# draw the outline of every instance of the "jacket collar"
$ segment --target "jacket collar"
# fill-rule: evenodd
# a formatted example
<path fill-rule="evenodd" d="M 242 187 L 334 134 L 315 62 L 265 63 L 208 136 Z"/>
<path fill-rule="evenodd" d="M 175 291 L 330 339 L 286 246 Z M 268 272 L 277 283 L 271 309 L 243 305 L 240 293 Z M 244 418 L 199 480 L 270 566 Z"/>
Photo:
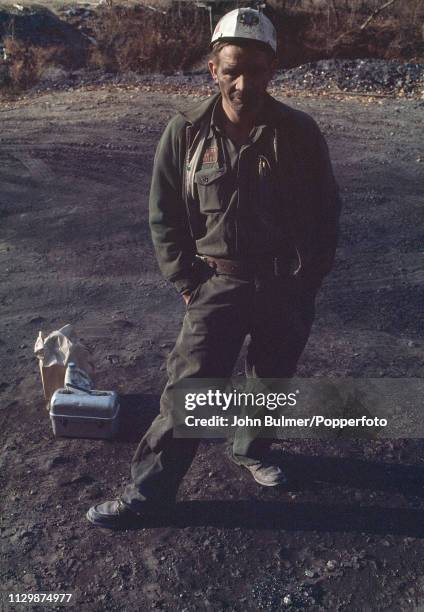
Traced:
<path fill-rule="evenodd" d="M 181 114 L 189 123 L 193 125 L 201 121 L 205 117 L 212 113 L 212 110 L 216 101 L 217 101 L 221 94 L 220 93 L 216 93 L 205 100 L 186 110 L 181 112 Z"/>
<path fill-rule="evenodd" d="M 193 125 L 201 122 L 204 117 L 211 117 L 214 106 L 217 101 L 222 95 L 218 92 L 205 100 L 186 110 L 181 112 L 181 114 L 189 123 Z M 266 124 L 272 127 L 276 127 L 281 124 L 282 114 L 285 114 L 284 110 L 289 108 L 278 102 L 267 93 L 263 111 L 262 110 L 260 120 L 266 117 Z"/>

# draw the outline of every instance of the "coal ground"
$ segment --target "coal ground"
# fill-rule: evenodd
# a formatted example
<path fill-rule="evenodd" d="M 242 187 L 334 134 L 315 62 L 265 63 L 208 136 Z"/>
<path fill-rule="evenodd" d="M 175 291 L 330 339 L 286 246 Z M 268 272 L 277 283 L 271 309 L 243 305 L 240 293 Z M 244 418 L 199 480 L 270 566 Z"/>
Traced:
<path fill-rule="evenodd" d="M 277 71 L 272 83 L 278 90 L 282 88 L 295 92 L 321 94 L 325 93 L 364 94 L 424 99 L 424 64 L 410 62 L 388 61 L 371 58 L 350 60 L 332 59 L 306 63 L 291 69 Z M 213 86 L 208 70 L 204 68 L 207 62 L 207 57 L 201 63 L 202 68 L 185 72 L 177 71 L 166 74 L 146 74 L 142 75 L 132 72 L 114 74 L 99 70 L 90 70 L 84 69 L 68 71 L 53 66 L 42 73 L 40 82 L 34 87 L 34 91 L 39 93 L 53 89 L 57 90 L 81 86 L 114 84 L 162 88 L 178 92 L 183 88 L 196 92 L 200 90 L 209 91 Z"/>
<path fill-rule="evenodd" d="M 152 253 L 147 222 L 147 199 L 154 149 L 168 118 L 194 98 L 141 87 L 108 85 L 50 91 L 2 103 L 0 145 L 1 285 L 2 325 L 1 340 L 1 610 L 45 610 L 56 606 L 9 604 L 9 594 L 59 592 L 73 593 L 68 609 L 100 611 L 176 610 L 181 611 L 332 610 L 337 611 L 422 610 L 424 605 L 424 445 L 420 439 L 374 440 L 285 440 L 274 449 L 291 478 L 289 489 L 264 490 L 226 459 L 224 442 L 204 442 L 181 488 L 177 510 L 170 518 L 152 520 L 141 528 L 115 533 L 94 528 L 84 519 L 88 506 L 119 494 L 128 477 L 130 460 L 138 440 L 158 410 L 158 397 L 165 381 L 165 359 L 175 340 L 184 312 L 182 300 L 160 276 Z M 423 317 L 424 274 L 422 101 L 402 99 L 290 96 L 275 86 L 274 95 L 314 116 L 327 137 L 344 201 L 341 238 L 335 268 L 319 295 L 316 324 L 298 369 L 301 376 L 393 377 L 403 380 L 423 376 Z M 98 388 L 116 389 L 122 395 L 123 421 L 119 438 L 113 441 L 53 438 L 32 346 L 39 330 L 49 331 L 73 322 L 95 357 Z"/>

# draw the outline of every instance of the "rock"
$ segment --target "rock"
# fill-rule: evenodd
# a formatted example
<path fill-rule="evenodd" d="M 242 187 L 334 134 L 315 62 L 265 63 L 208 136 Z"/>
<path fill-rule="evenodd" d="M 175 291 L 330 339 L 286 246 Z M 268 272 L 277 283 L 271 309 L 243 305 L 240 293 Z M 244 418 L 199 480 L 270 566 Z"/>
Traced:
<path fill-rule="evenodd" d="M 57 455 L 51 459 L 51 467 L 54 467 L 72 462 L 71 458 L 67 456 Z"/>
<path fill-rule="evenodd" d="M 37 584 L 37 580 L 35 575 L 30 573 L 24 575 L 22 580 L 24 583 L 25 584 L 29 586 L 35 585 Z"/>
<path fill-rule="evenodd" d="M 103 492 L 100 486 L 98 485 L 94 485 L 92 486 L 88 486 L 85 491 L 83 496 L 81 497 L 91 500 L 96 500 L 100 498 L 102 496 Z"/>
<path fill-rule="evenodd" d="M 41 83 L 45 82 L 52 83 L 56 82 L 63 81 L 69 77 L 69 72 L 57 66 L 49 66 L 40 74 L 40 81 Z"/>
<path fill-rule="evenodd" d="M 45 321 L 45 318 L 41 316 L 37 315 L 36 316 L 31 318 L 29 321 L 30 324 L 39 324 Z"/>

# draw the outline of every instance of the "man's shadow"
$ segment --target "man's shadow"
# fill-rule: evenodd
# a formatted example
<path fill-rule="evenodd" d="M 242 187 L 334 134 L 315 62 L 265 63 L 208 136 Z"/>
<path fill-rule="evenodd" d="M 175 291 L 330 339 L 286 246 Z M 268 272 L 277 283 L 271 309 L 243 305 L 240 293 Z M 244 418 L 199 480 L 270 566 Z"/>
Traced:
<path fill-rule="evenodd" d="M 279 529 L 291 531 L 348 532 L 364 532 L 372 534 L 390 534 L 424 538 L 424 510 L 341 504 L 285 502 L 285 489 L 277 489 L 275 493 L 275 500 L 269 501 L 254 498 L 247 500 L 200 500 L 179 502 L 164 515 L 145 516 L 140 526 L 147 527 L 173 525 L 177 527 L 198 526 L 213 526 L 223 528 L 265 529 Z M 342 457 L 315 457 L 286 453 L 275 453 L 275 461 L 280 463 L 289 476 L 291 491 L 298 489 L 320 490 L 323 482 L 363 489 L 381 490 L 420 498 L 424 496 L 424 471 L 421 466 L 378 463 Z M 159 400 L 158 396 L 137 394 L 121 396 L 121 427 L 119 439 L 124 441 L 138 442 L 157 413 Z"/>
<path fill-rule="evenodd" d="M 292 531 L 343 532 L 350 532 L 374 534 L 388 534 L 424 538 L 424 511 L 419 510 L 335 504 L 266 502 L 258 499 L 237 501 L 209 500 L 180 502 L 176 506 L 172 524 L 179 527 L 212 526 L 220 528 L 266 529 Z"/>
<path fill-rule="evenodd" d="M 127 395 L 120 395 L 120 427 L 118 440 L 129 442 L 138 442 L 149 427 L 153 419 L 157 416 L 160 397 L 154 394 L 129 394 Z"/>

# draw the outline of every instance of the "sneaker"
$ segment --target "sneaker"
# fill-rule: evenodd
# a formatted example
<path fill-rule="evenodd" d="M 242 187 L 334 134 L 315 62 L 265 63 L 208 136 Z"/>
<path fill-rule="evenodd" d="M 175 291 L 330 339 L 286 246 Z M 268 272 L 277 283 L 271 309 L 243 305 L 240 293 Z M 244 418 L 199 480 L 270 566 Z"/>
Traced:
<path fill-rule="evenodd" d="M 112 529 L 118 529 L 131 526 L 140 521 L 140 516 L 134 512 L 120 499 L 115 499 L 117 500 L 102 502 L 104 503 L 91 507 L 88 511 L 86 516 L 89 521 L 95 525 L 100 527 Z"/>
<path fill-rule="evenodd" d="M 252 475 L 255 481 L 260 485 L 272 487 L 277 486 L 286 485 L 288 481 L 286 476 L 279 466 L 265 463 L 258 461 L 259 462 L 249 465 L 243 465 Z"/>

